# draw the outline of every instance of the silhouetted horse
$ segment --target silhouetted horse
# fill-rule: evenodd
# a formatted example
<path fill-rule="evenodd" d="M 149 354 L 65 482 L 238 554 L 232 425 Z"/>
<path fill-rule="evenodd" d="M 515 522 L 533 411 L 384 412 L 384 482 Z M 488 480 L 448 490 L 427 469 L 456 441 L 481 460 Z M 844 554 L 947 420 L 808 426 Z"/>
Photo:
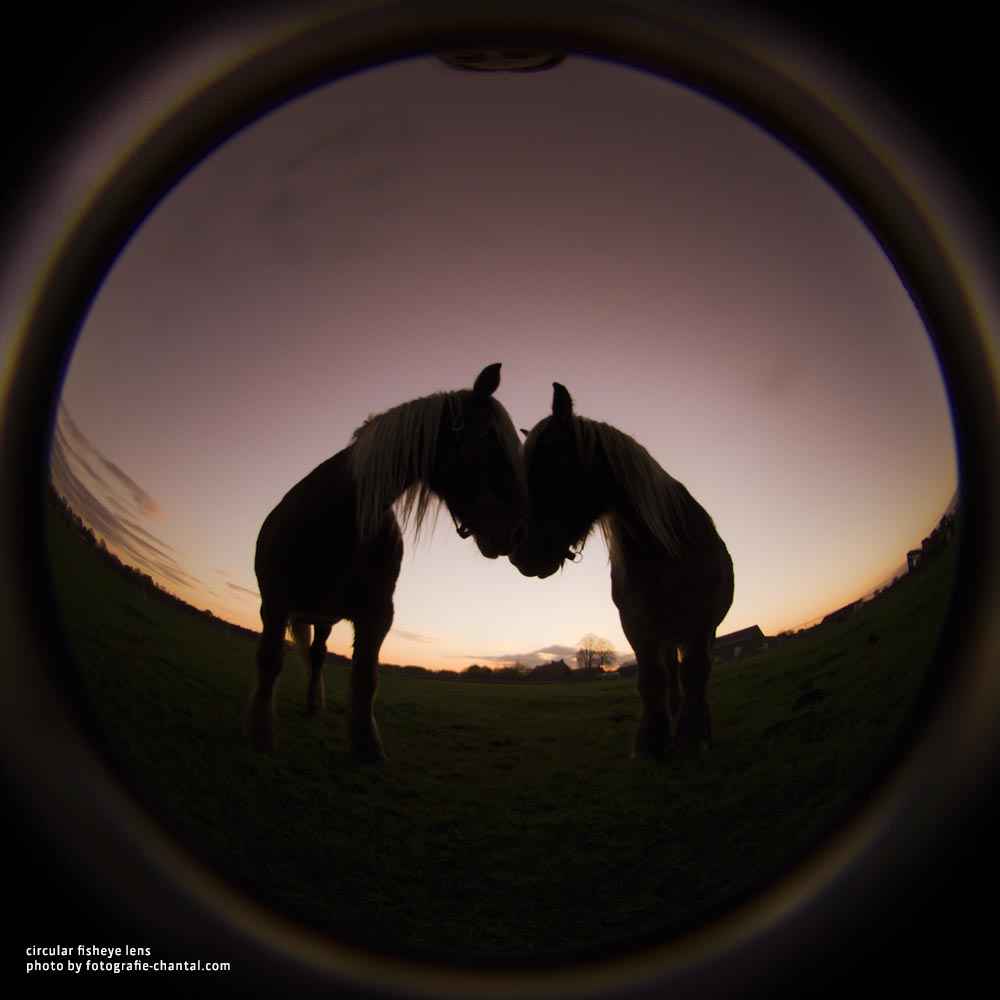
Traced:
<path fill-rule="evenodd" d="M 435 497 L 444 501 L 462 538 L 473 535 L 482 554 L 490 558 L 510 553 L 526 531 L 527 500 L 520 442 L 506 410 L 492 397 L 500 382 L 500 363 L 482 370 L 472 389 L 433 395 L 405 403 L 370 419 L 355 432 L 352 442 L 293 487 L 264 521 L 257 542 L 255 568 L 261 595 L 262 632 L 257 651 L 257 685 L 249 706 L 248 728 L 252 746 L 266 751 L 274 747 L 274 685 L 282 668 L 286 625 L 309 663 L 308 713 L 320 712 L 324 701 L 322 670 L 330 628 L 343 618 L 354 623 L 354 645 L 347 716 L 350 748 L 355 758 L 365 761 L 383 760 L 384 753 L 373 714 L 379 650 L 393 620 L 393 596 L 403 554 L 402 533 L 393 509 L 398 500 L 400 516 L 418 531 Z"/>
<path fill-rule="evenodd" d="M 612 593 L 624 631 L 636 655 L 640 716 L 634 739 L 634 757 L 659 756 L 666 751 L 674 724 L 674 746 L 681 751 L 704 751 L 711 736 L 707 690 L 715 630 L 728 611 L 734 593 L 732 560 L 709 515 L 637 442 L 615 428 L 575 415 L 570 394 L 555 382 L 551 416 L 542 420 L 528 435 L 524 449 L 531 507 L 530 532 L 509 559 L 524 575 L 546 577 L 554 573 L 587 538 L 595 522 L 600 522 L 610 553 Z"/>

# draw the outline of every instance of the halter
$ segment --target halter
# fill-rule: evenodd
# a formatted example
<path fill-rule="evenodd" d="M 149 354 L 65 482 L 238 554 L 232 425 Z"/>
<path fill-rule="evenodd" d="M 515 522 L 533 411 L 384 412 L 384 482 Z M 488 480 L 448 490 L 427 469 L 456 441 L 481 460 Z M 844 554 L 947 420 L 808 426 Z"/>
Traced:
<path fill-rule="evenodd" d="M 457 393 L 448 393 L 446 397 L 450 421 L 450 428 L 453 434 L 453 438 L 451 446 L 453 452 L 460 452 L 464 445 L 462 436 L 465 428 L 464 414 Z M 459 537 L 465 539 L 473 535 L 474 531 L 464 523 L 459 521 L 454 514 L 450 514 Z M 490 498 L 489 504 L 492 508 L 519 514 L 519 509 L 514 505 L 495 498 Z"/>
<path fill-rule="evenodd" d="M 449 392 L 446 397 L 450 420 L 450 428 L 453 434 L 453 438 L 451 446 L 453 453 L 462 449 L 461 435 L 464 430 L 464 417 L 457 393 Z M 457 534 L 463 539 L 470 537 L 473 533 L 472 529 L 457 519 L 454 514 L 450 512 Z"/>
<path fill-rule="evenodd" d="M 567 545 L 564 552 L 561 557 L 561 562 L 569 562 L 575 564 L 582 562 L 584 550 L 588 536 L 585 536 L 581 541 L 572 545 Z M 538 532 L 544 538 L 552 542 L 554 533 L 552 529 L 551 522 L 547 521 L 543 522 L 534 522 L 533 530 Z"/>

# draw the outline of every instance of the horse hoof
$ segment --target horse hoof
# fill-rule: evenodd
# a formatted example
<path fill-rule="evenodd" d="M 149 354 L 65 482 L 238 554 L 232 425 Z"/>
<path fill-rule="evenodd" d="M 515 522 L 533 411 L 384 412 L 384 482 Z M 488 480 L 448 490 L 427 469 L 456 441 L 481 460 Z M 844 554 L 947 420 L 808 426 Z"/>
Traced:
<path fill-rule="evenodd" d="M 247 726 L 246 731 L 251 748 L 256 752 L 265 753 L 274 753 L 276 748 L 273 726 L 269 725 L 258 720 L 250 720 Z"/>
<path fill-rule="evenodd" d="M 250 743 L 252 750 L 258 753 L 268 754 L 272 754 L 276 753 L 276 748 L 274 738 L 260 734 L 250 733 Z"/>
<path fill-rule="evenodd" d="M 387 761 L 387 757 L 383 748 L 380 742 L 366 742 L 362 744 L 351 744 L 351 755 L 356 763 L 368 765 L 384 765 Z"/>

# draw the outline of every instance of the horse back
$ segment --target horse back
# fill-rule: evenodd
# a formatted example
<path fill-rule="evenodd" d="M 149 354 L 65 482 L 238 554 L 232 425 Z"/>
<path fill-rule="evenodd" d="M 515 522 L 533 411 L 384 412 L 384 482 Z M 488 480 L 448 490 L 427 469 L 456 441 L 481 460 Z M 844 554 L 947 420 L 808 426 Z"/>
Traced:
<path fill-rule="evenodd" d="M 672 554 L 648 532 L 639 527 L 612 520 L 608 533 L 612 573 L 612 596 L 617 607 L 635 618 L 646 620 L 654 631 L 667 633 L 679 642 L 693 632 L 714 631 L 728 612 L 734 596 L 734 576 L 732 560 L 727 547 L 704 508 L 687 494 L 690 503 L 682 555 Z"/>
<path fill-rule="evenodd" d="M 361 540 L 357 527 L 356 496 L 348 447 L 320 465 L 289 490 L 264 521 L 258 535 L 255 557 L 255 569 L 263 602 L 271 601 L 302 613 L 321 612 L 332 617 L 354 618 L 356 600 L 390 599 L 401 564 L 403 546 L 399 527 L 391 508 L 387 511 L 373 538 Z"/>

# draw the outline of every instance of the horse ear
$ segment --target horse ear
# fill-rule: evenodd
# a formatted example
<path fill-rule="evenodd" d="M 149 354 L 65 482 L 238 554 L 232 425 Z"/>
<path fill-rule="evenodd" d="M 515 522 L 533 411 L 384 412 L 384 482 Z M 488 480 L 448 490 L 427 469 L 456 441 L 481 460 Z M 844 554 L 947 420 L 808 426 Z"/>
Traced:
<path fill-rule="evenodd" d="M 477 378 L 474 384 L 474 392 L 482 396 L 493 396 L 500 383 L 500 377 L 501 363 L 495 363 L 484 368 Z"/>
<path fill-rule="evenodd" d="M 556 419 L 563 420 L 568 420 L 573 414 L 573 401 L 567 389 L 562 385 L 558 383 L 553 383 L 553 391 L 552 414 Z"/>

